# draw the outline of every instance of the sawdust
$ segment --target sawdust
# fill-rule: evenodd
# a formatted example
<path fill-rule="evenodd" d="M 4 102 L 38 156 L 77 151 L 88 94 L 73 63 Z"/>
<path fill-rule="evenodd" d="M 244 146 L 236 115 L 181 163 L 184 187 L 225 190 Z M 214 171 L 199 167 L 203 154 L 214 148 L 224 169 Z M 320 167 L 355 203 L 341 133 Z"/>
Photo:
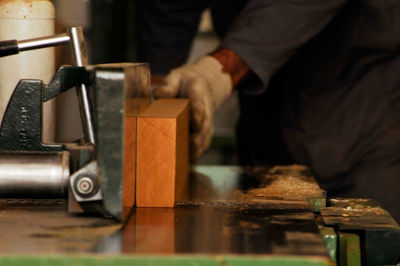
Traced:
<path fill-rule="evenodd" d="M 247 170 L 246 174 L 258 176 L 260 179 L 260 188 L 252 189 L 246 192 L 246 196 L 255 199 L 293 200 L 304 200 L 314 198 L 324 198 L 324 193 L 322 189 L 320 189 L 317 183 L 310 173 L 307 167 L 298 165 L 293 165 L 291 166 L 277 166 L 269 169 L 265 168 L 252 168 Z"/>

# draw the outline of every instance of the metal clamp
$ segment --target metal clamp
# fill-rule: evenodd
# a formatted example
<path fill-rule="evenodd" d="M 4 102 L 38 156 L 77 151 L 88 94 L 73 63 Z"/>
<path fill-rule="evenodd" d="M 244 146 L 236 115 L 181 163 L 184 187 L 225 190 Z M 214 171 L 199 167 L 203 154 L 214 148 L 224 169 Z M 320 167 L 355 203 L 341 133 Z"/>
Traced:
<path fill-rule="evenodd" d="M 68 34 L 63 34 L 25 40 L 20 41 L 16 40 L 9 40 L 0 42 L 0 57 L 2 57 L 17 54 L 21 52 L 49 47 L 70 44 L 73 62 L 77 66 L 84 66 L 88 64 L 88 59 L 84 36 L 82 27 L 72 27 L 68 29 Z M 91 105 L 90 92 L 88 87 L 84 84 L 77 87 L 77 92 L 80 105 L 80 110 L 83 130 L 84 132 L 85 142 L 91 144 L 95 144 L 94 114 L 93 105 Z"/>

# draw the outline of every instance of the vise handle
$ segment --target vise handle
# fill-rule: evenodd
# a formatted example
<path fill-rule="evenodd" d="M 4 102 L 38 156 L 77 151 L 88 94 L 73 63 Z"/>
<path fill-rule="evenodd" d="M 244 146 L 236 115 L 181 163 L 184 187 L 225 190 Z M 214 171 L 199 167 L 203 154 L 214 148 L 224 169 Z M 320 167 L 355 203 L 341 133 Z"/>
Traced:
<path fill-rule="evenodd" d="M 20 52 L 25 51 L 55 46 L 68 44 L 72 38 L 67 34 L 61 34 L 59 35 L 43 37 L 19 41 L 17 40 L 9 40 L 0 42 L 0 57 L 3 57 L 20 53 Z"/>

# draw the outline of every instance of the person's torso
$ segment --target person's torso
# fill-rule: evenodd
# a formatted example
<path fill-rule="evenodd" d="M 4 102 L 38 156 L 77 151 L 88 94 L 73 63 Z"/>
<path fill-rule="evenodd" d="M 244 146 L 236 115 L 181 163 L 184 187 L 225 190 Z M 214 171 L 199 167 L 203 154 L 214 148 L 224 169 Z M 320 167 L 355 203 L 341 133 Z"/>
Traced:
<path fill-rule="evenodd" d="M 294 156 L 303 162 L 312 165 L 321 176 L 328 177 L 347 170 L 361 159 L 367 148 L 363 140 L 368 138 L 367 133 L 382 124 L 390 101 L 389 91 L 400 82 L 400 70 L 397 61 L 400 50 L 400 0 L 350 0 L 325 29 L 297 51 L 277 76 L 276 89 L 283 90 L 282 119 L 283 131 L 287 142 Z M 392 71 L 399 71 L 399 75 L 393 75 Z"/>
<path fill-rule="evenodd" d="M 390 99 L 389 91 L 400 82 L 400 67 L 398 58 L 400 50 L 400 0 L 350 0 L 327 26 L 316 36 L 297 50 L 294 55 L 272 79 L 268 90 L 275 90 L 281 109 L 277 114 L 281 117 L 281 128 L 290 153 L 298 162 L 311 165 L 321 177 L 330 177 L 347 170 L 362 157 L 368 147 L 362 141 L 370 136 L 380 135 L 377 128 L 382 124 L 381 120 L 386 114 L 387 103 Z M 251 99 L 244 103 L 242 109 L 251 104 Z M 399 75 L 392 75 L 397 70 Z"/>

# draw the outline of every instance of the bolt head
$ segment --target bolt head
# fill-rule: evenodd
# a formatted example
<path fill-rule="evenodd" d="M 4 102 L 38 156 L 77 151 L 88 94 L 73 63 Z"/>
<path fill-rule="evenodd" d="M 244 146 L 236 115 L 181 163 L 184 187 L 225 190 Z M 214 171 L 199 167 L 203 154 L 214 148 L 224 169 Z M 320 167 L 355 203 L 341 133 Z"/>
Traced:
<path fill-rule="evenodd" d="M 76 188 L 79 193 L 85 195 L 91 194 L 95 188 L 95 186 L 91 177 L 82 176 L 84 177 L 80 177 L 76 184 Z"/>

